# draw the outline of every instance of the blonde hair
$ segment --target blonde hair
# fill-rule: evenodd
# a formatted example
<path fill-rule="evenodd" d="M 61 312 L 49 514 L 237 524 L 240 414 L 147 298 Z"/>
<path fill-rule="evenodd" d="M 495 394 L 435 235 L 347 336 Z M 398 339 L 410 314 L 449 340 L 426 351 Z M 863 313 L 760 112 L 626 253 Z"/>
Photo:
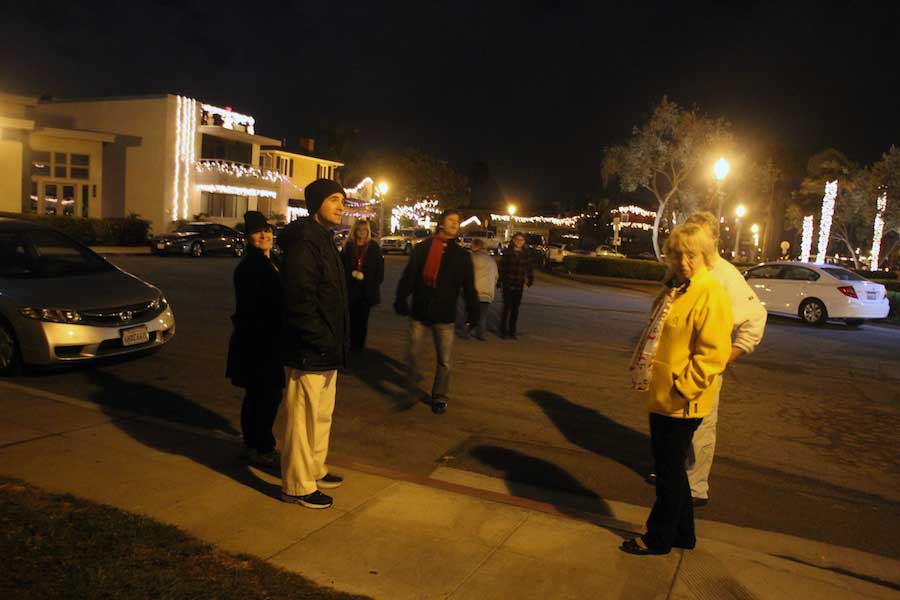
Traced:
<path fill-rule="evenodd" d="M 356 233 L 360 227 L 365 226 L 368 228 L 368 238 L 366 241 L 371 241 L 372 237 L 372 230 L 371 225 L 369 221 L 365 219 L 357 219 L 352 225 L 348 236 L 346 242 L 347 245 L 356 244 Z"/>
<path fill-rule="evenodd" d="M 674 262 L 674 252 L 682 252 L 686 250 L 693 250 L 702 254 L 707 265 L 711 265 L 717 255 L 715 240 L 705 227 L 694 223 L 686 223 L 674 228 L 666 241 L 664 251 L 669 262 Z"/>
<path fill-rule="evenodd" d="M 719 222 L 715 215 L 708 211 L 700 211 L 690 215 L 685 222 L 685 224 L 694 224 L 708 228 L 709 232 L 715 240 L 718 240 Z"/>

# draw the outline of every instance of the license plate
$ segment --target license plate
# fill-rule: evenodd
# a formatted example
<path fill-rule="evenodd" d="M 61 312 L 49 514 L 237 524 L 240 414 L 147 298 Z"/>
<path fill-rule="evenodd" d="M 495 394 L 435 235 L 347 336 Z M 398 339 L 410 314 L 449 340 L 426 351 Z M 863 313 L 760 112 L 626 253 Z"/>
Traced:
<path fill-rule="evenodd" d="M 867 299 L 872 301 L 877 300 L 877 292 L 867 292 Z"/>
<path fill-rule="evenodd" d="M 163 243 L 157 243 L 157 249 L 163 249 L 165 248 L 165 244 Z"/>
<path fill-rule="evenodd" d="M 140 326 L 121 330 L 120 329 L 120 334 L 123 347 L 126 347 L 141 344 L 149 342 L 149 333 L 146 326 Z"/>

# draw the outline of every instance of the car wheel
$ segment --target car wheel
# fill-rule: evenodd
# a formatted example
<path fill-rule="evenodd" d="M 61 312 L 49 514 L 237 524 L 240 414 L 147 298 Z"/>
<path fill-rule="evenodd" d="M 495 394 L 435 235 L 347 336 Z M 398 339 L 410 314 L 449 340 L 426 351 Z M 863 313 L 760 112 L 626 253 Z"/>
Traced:
<path fill-rule="evenodd" d="M 800 306 L 799 315 L 804 322 L 811 325 L 823 325 L 827 320 L 827 310 L 824 304 L 820 301 L 816 299 L 806 299 Z"/>
<path fill-rule="evenodd" d="M 244 253 L 244 247 L 242 243 L 236 243 L 233 249 L 233 253 L 235 257 L 242 257 Z"/>
<path fill-rule="evenodd" d="M 199 257 L 203 256 L 204 251 L 203 246 L 200 242 L 194 242 L 190 248 L 190 253 L 192 257 Z"/>
<path fill-rule="evenodd" d="M 12 376 L 20 373 L 22 365 L 21 356 L 16 336 L 11 327 L 7 323 L 0 321 L 0 375 L 5 376 Z"/>
<path fill-rule="evenodd" d="M 845 319 L 845 324 L 849 327 L 854 328 L 858 328 L 863 325 L 864 321 L 863 319 Z"/>

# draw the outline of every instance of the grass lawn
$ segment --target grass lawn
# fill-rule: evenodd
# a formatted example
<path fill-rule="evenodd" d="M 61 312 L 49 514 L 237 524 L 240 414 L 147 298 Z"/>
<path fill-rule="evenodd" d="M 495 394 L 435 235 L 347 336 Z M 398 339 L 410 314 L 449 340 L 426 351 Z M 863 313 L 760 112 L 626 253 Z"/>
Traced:
<path fill-rule="evenodd" d="M 69 496 L 51 494 L 18 481 L 0 478 L 0 598 L 217 598 L 227 599 L 278 598 L 345 600 L 364 598 L 318 586 L 298 575 L 284 571 L 253 557 L 229 554 L 193 538 L 178 529 L 147 518 Z"/>

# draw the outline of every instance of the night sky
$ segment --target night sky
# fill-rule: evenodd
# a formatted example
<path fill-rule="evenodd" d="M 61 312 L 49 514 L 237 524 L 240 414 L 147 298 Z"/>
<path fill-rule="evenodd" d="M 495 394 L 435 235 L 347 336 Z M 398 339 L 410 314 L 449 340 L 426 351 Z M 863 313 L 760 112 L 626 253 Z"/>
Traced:
<path fill-rule="evenodd" d="M 312 3 L 273 0 L 238 2 L 5 2 L 0 30 L 0 91 L 59 97 L 88 97 L 169 92 L 186 95 L 256 116 L 258 133 L 292 141 L 335 126 L 359 128 L 362 150 L 415 147 L 444 159 L 466 174 L 474 160 L 486 161 L 505 192 L 521 201 L 538 203 L 602 193 L 599 170 L 603 146 L 621 143 L 663 95 L 731 121 L 753 154 L 775 147 L 803 160 L 811 153 L 831 145 L 866 164 L 900 141 L 900 71 L 897 27 L 900 22 L 900 2 L 746 2 L 738 3 L 537 1 L 516 3 L 475 2 L 399 3 L 320 1 Z"/>

